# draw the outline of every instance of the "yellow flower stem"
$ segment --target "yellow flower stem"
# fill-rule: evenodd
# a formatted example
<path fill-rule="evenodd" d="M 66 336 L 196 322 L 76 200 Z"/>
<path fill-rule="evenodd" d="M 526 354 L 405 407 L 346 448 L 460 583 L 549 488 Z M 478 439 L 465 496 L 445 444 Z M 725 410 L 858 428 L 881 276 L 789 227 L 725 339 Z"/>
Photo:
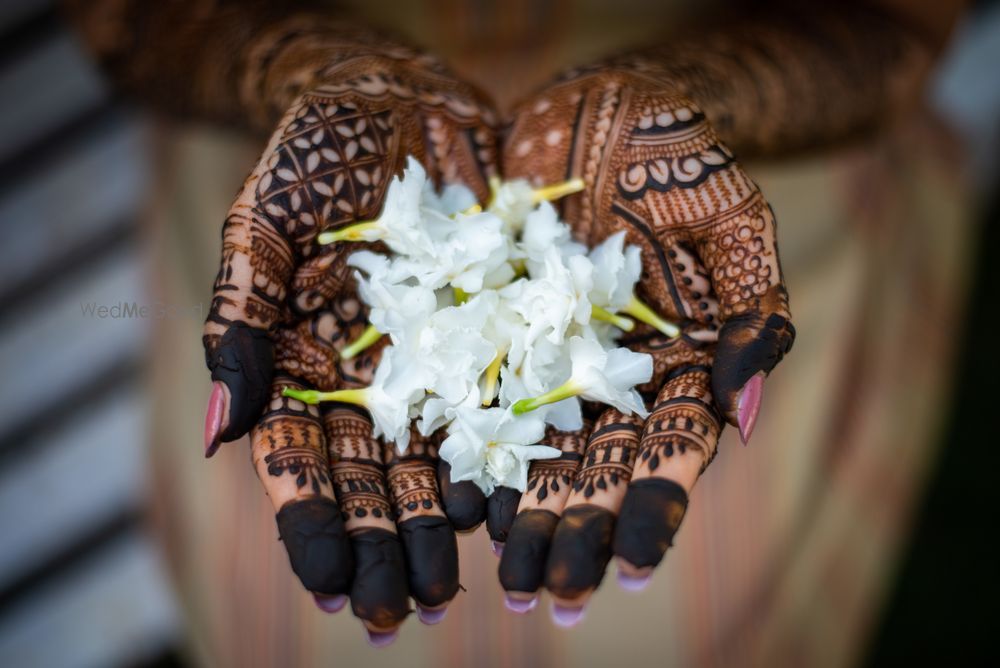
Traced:
<path fill-rule="evenodd" d="M 457 287 L 453 287 L 454 301 L 456 306 L 463 304 L 469 299 L 469 294 L 462 289 Z"/>
<path fill-rule="evenodd" d="M 489 206 L 496 200 L 503 181 L 496 175 L 488 177 L 488 185 L 490 193 L 488 205 Z"/>
<path fill-rule="evenodd" d="M 339 356 L 343 359 L 351 359 L 377 342 L 383 335 L 383 334 L 376 329 L 375 326 L 370 324 L 359 337 L 342 349 Z"/>
<path fill-rule="evenodd" d="M 635 324 L 631 319 L 610 312 L 596 305 L 592 305 L 592 311 L 591 315 L 592 319 L 609 323 L 627 332 L 631 332 L 634 328 Z"/>
<path fill-rule="evenodd" d="M 583 190 L 585 186 L 583 179 L 579 178 L 575 178 L 562 182 L 533 190 L 533 203 L 537 204 L 543 201 L 552 201 Z"/>
<path fill-rule="evenodd" d="M 330 244 L 339 241 L 365 241 L 361 235 L 368 230 L 376 229 L 379 225 L 379 221 L 364 221 L 332 231 L 320 233 L 317 238 L 317 242 L 322 245 Z"/>
<path fill-rule="evenodd" d="M 571 380 L 556 388 L 537 397 L 519 400 L 512 405 L 512 412 L 516 415 L 520 415 L 534 410 L 542 406 L 560 401 L 580 394 L 582 390 Z"/>
<path fill-rule="evenodd" d="M 477 214 L 482 212 L 483 210 L 482 206 L 478 204 L 475 204 L 459 212 L 460 214 L 465 215 L 472 215 Z"/>
<path fill-rule="evenodd" d="M 527 275 L 527 268 L 524 259 L 519 258 L 508 261 L 513 270 L 515 279 Z"/>
<path fill-rule="evenodd" d="M 506 352 L 498 349 L 495 357 L 485 371 L 485 390 L 482 402 L 482 406 L 489 406 L 492 402 L 495 392 L 500 371 Z"/>
<path fill-rule="evenodd" d="M 327 392 L 323 392 L 315 390 L 297 390 L 287 387 L 282 390 L 282 396 L 288 397 L 302 401 L 307 404 L 317 404 L 321 402 L 332 401 L 352 404 L 364 407 L 367 405 L 367 388 L 353 389 L 346 389 Z"/>
<path fill-rule="evenodd" d="M 680 328 L 676 325 L 664 319 L 660 316 L 647 305 L 633 295 L 630 303 L 621 311 L 636 319 L 653 327 L 665 335 L 671 338 L 675 338 L 680 335 Z"/>

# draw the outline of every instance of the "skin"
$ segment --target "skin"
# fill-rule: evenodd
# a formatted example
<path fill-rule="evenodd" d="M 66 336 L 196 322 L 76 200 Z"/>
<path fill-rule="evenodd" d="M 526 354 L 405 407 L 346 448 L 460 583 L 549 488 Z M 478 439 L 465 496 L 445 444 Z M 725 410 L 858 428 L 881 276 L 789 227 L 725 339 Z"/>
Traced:
<path fill-rule="evenodd" d="M 578 623 L 610 560 L 615 559 L 622 588 L 642 589 L 672 543 L 697 480 L 715 456 L 720 433 L 726 421 L 738 427 L 744 444 L 750 439 L 762 398 L 764 379 L 792 346 L 794 334 L 777 251 L 774 211 L 734 158 L 723 138 L 745 154 L 771 156 L 812 149 L 869 132 L 910 101 L 942 36 L 900 26 L 895 16 L 865 7 L 847 7 L 832 15 L 768 14 L 740 22 L 740 30 L 711 30 L 698 41 L 656 48 L 573 70 L 518 108 L 501 156 L 505 175 L 545 183 L 572 177 L 583 177 L 587 188 L 561 203 L 563 218 L 572 224 L 576 237 L 592 245 L 623 229 L 629 243 L 642 247 L 644 271 L 637 292 L 666 318 L 682 323 L 683 335 L 675 341 L 641 328 L 621 341 L 654 357 L 654 379 L 644 391 L 651 414 L 645 421 L 610 410 L 595 415 L 594 429 L 577 436 L 586 442 L 580 467 L 565 474 L 574 483 L 570 494 L 543 498 L 530 493 L 523 495 L 500 559 L 499 576 L 512 612 L 530 612 L 543 588 L 551 594 L 553 621 L 565 627 Z M 543 464 L 536 463 L 529 473 L 529 488 L 547 477 Z"/>
<path fill-rule="evenodd" d="M 349 600 L 375 646 L 390 643 L 414 600 L 424 622 L 435 623 L 458 587 L 454 531 L 470 531 L 485 521 L 494 540 L 507 543 L 498 569 L 512 609 L 523 612 L 544 587 L 552 593 L 563 625 L 573 624 L 614 556 L 627 586 L 638 587 L 670 545 L 697 479 L 715 455 L 719 432 L 728 421 L 748 440 L 760 405 L 763 381 L 795 337 L 776 249 L 774 214 L 727 146 L 744 155 L 780 156 L 837 143 L 873 130 L 910 103 L 962 4 L 884 1 L 879 6 L 763 7 L 730 25 L 706 26 L 685 40 L 574 70 L 516 108 L 503 138 L 496 137 L 497 118 L 485 96 L 451 77 L 434 59 L 303 3 L 290 14 L 281 3 L 219 0 L 209 3 L 76 0 L 66 3 L 91 48 L 124 89 L 165 110 L 219 120 L 270 137 L 223 225 L 223 254 L 203 340 L 214 383 L 206 423 L 206 455 L 249 432 L 254 465 L 276 512 L 279 533 L 289 550 L 291 566 L 325 611 L 338 611 Z M 317 409 L 280 396 L 283 388 L 330 390 L 367 385 L 378 358 L 378 348 L 347 362 L 336 352 L 360 333 L 366 322 L 343 259 L 358 246 L 317 247 L 316 234 L 377 216 L 390 175 L 399 173 L 407 155 L 417 156 L 437 183 L 464 182 L 485 199 L 488 176 L 528 177 L 541 186 L 580 176 L 587 189 L 560 204 L 578 239 L 592 245 L 621 228 L 643 251 L 642 298 L 684 329 L 674 341 L 641 327 L 623 341 L 654 356 L 655 377 L 643 390 L 652 415 L 645 421 L 593 406 L 582 433 L 549 433 L 546 440 L 564 453 L 560 459 L 534 464 L 525 495 L 501 488 L 487 500 L 472 483 L 451 484 L 434 440 L 418 440 L 404 457 L 374 440 L 364 411 L 341 406 Z"/>

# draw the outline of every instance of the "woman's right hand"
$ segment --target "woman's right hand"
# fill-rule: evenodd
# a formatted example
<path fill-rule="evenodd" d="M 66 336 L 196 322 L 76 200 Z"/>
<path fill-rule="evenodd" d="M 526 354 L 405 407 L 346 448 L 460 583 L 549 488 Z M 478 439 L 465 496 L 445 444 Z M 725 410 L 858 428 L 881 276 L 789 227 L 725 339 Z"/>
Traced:
<path fill-rule="evenodd" d="M 473 530 L 485 517 L 485 499 L 473 483 L 449 485 L 447 471 L 440 472 L 434 443 L 417 442 L 400 458 L 374 440 L 367 414 L 342 407 L 321 410 L 282 396 L 283 387 L 328 390 L 368 383 L 378 352 L 346 361 L 337 352 L 364 329 L 366 321 L 345 261 L 356 248 L 345 241 L 322 247 L 316 243 L 317 234 L 376 217 L 392 175 L 400 173 L 409 154 L 420 160 L 437 183 L 464 183 L 485 200 L 488 177 L 496 174 L 494 118 L 487 104 L 472 88 L 454 80 L 427 57 L 396 48 L 347 56 L 325 70 L 287 110 L 229 212 L 223 228 L 222 260 L 204 333 L 206 360 L 214 382 L 205 425 L 206 456 L 210 457 L 223 441 L 233 441 L 250 432 L 254 466 L 277 512 L 278 529 L 296 574 L 325 611 L 338 611 L 350 596 L 354 613 L 364 622 L 372 644 L 388 644 L 408 613 L 411 595 L 425 624 L 438 621 L 459 587 L 455 530 Z"/>

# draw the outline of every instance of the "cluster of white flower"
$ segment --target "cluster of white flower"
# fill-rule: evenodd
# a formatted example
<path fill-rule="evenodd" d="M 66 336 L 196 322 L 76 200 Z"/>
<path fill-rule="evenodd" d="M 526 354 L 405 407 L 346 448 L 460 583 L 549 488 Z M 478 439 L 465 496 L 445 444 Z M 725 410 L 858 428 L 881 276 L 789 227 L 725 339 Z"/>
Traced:
<path fill-rule="evenodd" d="M 393 252 L 388 256 L 364 250 L 353 254 L 348 263 L 356 269 L 359 296 L 370 308 L 370 329 L 341 353 L 350 358 L 385 334 L 391 337 L 369 388 L 328 392 L 286 390 L 286 394 L 308 402 L 341 401 L 364 405 L 372 416 L 375 435 L 395 443 L 400 452 L 407 450 L 412 420 L 423 436 L 447 427 L 439 455 L 451 464 L 452 481 L 472 480 L 488 494 L 497 484 L 525 490 L 529 461 L 560 456 L 558 449 L 541 445 L 547 423 L 563 431 L 582 428 L 580 399 L 603 402 L 624 412 L 648 415 L 635 386 L 651 379 L 652 358 L 614 345 L 618 332 L 635 326 L 628 314 L 674 337 L 679 332 L 636 299 L 633 290 L 641 271 L 640 249 L 624 245 L 624 233 L 615 234 L 591 251 L 572 240 L 569 227 L 560 221 L 550 200 L 581 189 L 578 180 L 534 190 L 526 181 L 493 182 L 490 203 L 484 211 L 468 187 L 449 186 L 437 194 L 420 164 L 411 158 L 403 176 L 391 182 L 380 218 L 321 235 L 320 242 L 381 241 Z"/>

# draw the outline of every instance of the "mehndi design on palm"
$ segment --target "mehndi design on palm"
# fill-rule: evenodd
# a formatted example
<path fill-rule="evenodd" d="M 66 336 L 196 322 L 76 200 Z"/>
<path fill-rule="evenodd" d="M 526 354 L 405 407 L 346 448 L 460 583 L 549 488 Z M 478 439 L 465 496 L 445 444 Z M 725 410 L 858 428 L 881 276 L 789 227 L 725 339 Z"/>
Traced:
<path fill-rule="evenodd" d="M 432 60 L 406 49 L 348 41 L 330 64 L 314 71 L 315 83 L 293 101 L 234 203 L 223 229 L 223 257 L 204 337 L 207 361 L 215 384 L 206 427 L 206 453 L 209 457 L 221 443 L 251 432 L 255 467 L 277 511 L 278 526 L 295 572 L 324 609 L 335 612 L 349 600 L 376 645 L 392 641 L 394 631 L 410 612 L 410 596 L 416 601 L 418 614 L 427 624 L 439 621 L 458 588 L 457 546 L 438 491 L 436 443 L 418 439 L 406 457 L 397 457 L 374 438 L 366 411 L 343 405 L 320 409 L 281 395 L 284 388 L 328 390 L 367 386 L 377 362 L 379 345 L 347 360 L 338 353 L 363 332 L 368 318 L 355 294 L 345 258 L 358 247 L 318 245 L 316 235 L 372 217 L 379 212 L 387 185 L 410 154 L 421 160 L 437 183 L 463 182 L 485 198 L 488 178 L 496 174 L 491 111 L 475 91 L 449 77 Z M 472 483 L 447 486 L 447 507 L 455 510 L 457 527 L 470 530 L 484 520 L 486 502 Z"/>
<path fill-rule="evenodd" d="M 668 319 L 681 324 L 682 335 L 674 339 L 643 325 L 621 339 L 622 344 L 654 356 L 654 378 L 643 390 L 652 414 L 644 421 L 609 409 L 595 414 L 592 432 L 578 436 L 581 466 L 563 476 L 573 482 L 571 492 L 551 498 L 529 492 L 521 497 L 516 520 L 494 532 L 507 538 L 500 564 L 500 580 L 508 594 L 508 607 L 520 613 L 532 608 L 542 586 L 553 594 L 556 622 L 571 626 L 581 617 L 583 604 L 600 583 L 609 559 L 617 556 L 622 586 L 640 587 L 671 544 L 686 508 L 692 486 L 713 457 L 724 421 L 738 426 L 745 442 L 753 428 L 764 378 L 789 349 L 794 338 L 777 252 L 773 211 L 716 135 L 700 109 L 652 68 L 631 65 L 627 70 L 608 65 L 572 72 L 518 109 L 503 151 L 504 176 L 546 183 L 577 177 L 585 180 L 585 191 L 563 201 L 562 217 L 572 225 L 577 239 L 592 246 L 623 229 L 629 243 L 641 246 L 644 272 L 638 287 L 639 296 Z M 551 477 L 549 462 L 533 464 L 528 489 Z"/>

